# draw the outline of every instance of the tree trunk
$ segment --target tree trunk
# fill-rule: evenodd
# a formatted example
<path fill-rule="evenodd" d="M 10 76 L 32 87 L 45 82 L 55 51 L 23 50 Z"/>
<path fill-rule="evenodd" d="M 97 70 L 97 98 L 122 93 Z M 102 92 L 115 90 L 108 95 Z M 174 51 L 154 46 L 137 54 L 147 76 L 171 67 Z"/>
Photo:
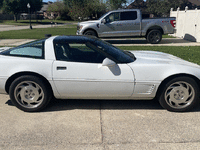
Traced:
<path fill-rule="evenodd" d="M 37 12 L 35 12 L 36 21 L 38 24 L 38 16 Z"/>
<path fill-rule="evenodd" d="M 18 14 L 14 14 L 14 21 L 18 22 L 17 21 L 17 18 Z"/>

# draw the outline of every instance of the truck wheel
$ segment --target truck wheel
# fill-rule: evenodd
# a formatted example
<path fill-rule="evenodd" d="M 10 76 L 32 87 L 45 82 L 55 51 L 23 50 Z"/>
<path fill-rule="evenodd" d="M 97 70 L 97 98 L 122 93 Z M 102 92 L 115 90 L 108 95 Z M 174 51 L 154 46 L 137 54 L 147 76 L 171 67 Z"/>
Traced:
<path fill-rule="evenodd" d="M 10 88 L 9 92 L 10 98 L 13 104 L 20 109 L 27 112 L 33 112 L 42 110 L 43 108 L 47 106 L 52 97 L 52 93 L 50 89 L 40 78 L 34 76 L 28 75 L 24 75 L 26 76 L 22 76 L 14 80 L 11 85 Z"/>
<path fill-rule="evenodd" d="M 152 44 L 158 44 L 162 39 L 162 35 L 160 31 L 158 30 L 151 30 L 147 35 L 147 41 Z"/>
<path fill-rule="evenodd" d="M 84 35 L 94 36 L 97 37 L 97 35 L 93 30 L 89 30 L 85 32 Z"/>

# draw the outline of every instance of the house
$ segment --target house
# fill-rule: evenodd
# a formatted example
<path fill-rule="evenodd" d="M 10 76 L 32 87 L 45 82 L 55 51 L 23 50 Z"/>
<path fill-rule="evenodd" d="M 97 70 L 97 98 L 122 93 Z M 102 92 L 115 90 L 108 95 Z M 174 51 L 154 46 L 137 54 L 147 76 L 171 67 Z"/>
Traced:
<path fill-rule="evenodd" d="M 191 5 L 195 5 L 199 7 L 200 7 L 200 0 L 187 0 L 191 3 L 193 4 Z"/>
<path fill-rule="evenodd" d="M 47 11 L 49 5 L 53 3 L 54 2 L 49 2 L 51 1 L 47 2 L 43 2 L 43 6 L 39 12 L 38 13 L 38 14 L 43 15 L 44 18 L 46 18 L 50 19 L 51 17 L 51 13 L 50 15 Z"/>
<path fill-rule="evenodd" d="M 147 10 L 147 3 L 145 1 L 141 0 L 136 0 L 138 1 L 135 0 L 135 1 L 131 3 L 131 4 L 127 6 L 127 9 L 141 9 L 142 13 L 147 13 L 146 8 Z"/>

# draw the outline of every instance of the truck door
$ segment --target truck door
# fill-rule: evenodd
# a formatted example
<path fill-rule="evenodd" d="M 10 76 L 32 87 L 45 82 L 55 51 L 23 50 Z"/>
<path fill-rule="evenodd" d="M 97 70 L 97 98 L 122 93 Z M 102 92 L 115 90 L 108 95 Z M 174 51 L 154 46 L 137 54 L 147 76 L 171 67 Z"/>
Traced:
<path fill-rule="evenodd" d="M 117 26 L 120 26 L 120 31 L 118 32 L 121 32 L 121 36 L 139 36 L 141 32 L 140 26 L 141 22 L 141 17 L 139 12 L 135 10 L 136 11 L 124 11 L 120 13 L 120 21 L 119 21 Z"/>
<path fill-rule="evenodd" d="M 105 23 L 101 23 L 100 25 L 100 29 L 99 27 L 100 30 L 99 35 L 101 37 L 107 37 L 120 36 L 120 33 L 117 31 L 120 31 L 119 23 L 120 19 L 120 12 L 115 12 L 111 13 L 104 18 L 106 22 Z"/>

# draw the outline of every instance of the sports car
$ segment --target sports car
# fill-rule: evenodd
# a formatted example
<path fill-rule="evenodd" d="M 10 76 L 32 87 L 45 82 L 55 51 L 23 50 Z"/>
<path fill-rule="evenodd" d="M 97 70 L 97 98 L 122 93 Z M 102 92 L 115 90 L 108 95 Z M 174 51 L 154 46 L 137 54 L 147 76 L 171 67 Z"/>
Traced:
<path fill-rule="evenodd" d="M 40 111 L 45 108 L 52 98 L 59 99 L 92 99 L 127 100 L 150 100 L 154 99 L 159 101 L 162 107 L 170 111 L 182 112 L 191 110 L 193 107 L 197 106 L 200 100 L 200 66 L 186 61 L 172 55 L 160 52 L 146 51 L 124 51 L 106 42 L 96 38 L 87 36 L 55 36 L 48 38 L 34 41 L 17 47 L 11 48 L 1 49 L 0 56 L 0 94 L 9 94 L 11 100 L 14 105 L 20 109 L 27 112 Z"/>

